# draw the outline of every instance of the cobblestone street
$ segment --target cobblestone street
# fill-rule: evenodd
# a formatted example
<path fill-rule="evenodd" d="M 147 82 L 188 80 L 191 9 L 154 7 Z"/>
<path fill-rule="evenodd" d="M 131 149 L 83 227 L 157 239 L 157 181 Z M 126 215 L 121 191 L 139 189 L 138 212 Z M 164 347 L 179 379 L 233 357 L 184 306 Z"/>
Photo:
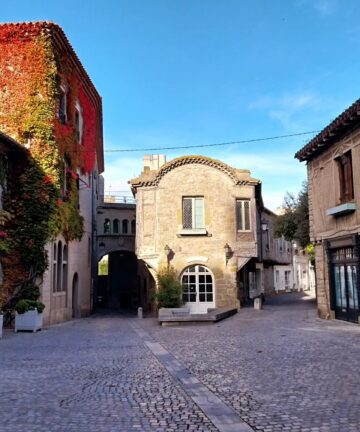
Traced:
<path fill-rule="evenodd" d="M 154 319 L 139 320 L 122 316 L 98 316 L 54 326 L 36 334 L 5 332 L 5 337 L 0 342 L 0 398 L 1 414 L 0 431 L 47 431 L 165 431 L 248 431 L 335 432 L 360 431 L 360 394 L 359 390 L 360 348 L 360 327 L 346 323 L 317 320 L 314 303 L 299 294 L 288 294 L 266 303 L 264 310 L 242 309 L 239 314 L 215 325 L 208 325 L 160 328 Z M 232 415 L 236 424 L 226 425 L 226 419 Z M 222 418 L 223 426 L 215 425 L 218 418 Z"/>

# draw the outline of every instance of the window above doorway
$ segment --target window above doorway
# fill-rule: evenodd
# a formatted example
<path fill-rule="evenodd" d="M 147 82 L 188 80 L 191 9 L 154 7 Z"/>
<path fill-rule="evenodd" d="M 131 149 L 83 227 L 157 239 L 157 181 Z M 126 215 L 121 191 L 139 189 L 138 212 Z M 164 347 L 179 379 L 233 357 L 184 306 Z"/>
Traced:
<path fill-rule="evenodd" d="M 204 197 L 198 196 L 190 197 L 183 197 L 182 202 L 182 226 L 181 235 L 206 235 L 207 233 L 205 228 L 204 213 Z"/>

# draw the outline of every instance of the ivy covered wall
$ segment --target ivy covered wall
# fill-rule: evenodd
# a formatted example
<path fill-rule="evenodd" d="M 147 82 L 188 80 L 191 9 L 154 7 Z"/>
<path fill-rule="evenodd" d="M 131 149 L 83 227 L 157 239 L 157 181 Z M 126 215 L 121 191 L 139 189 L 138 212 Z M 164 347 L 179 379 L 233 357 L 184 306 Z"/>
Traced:
<path fill-rule="evenodd" d="M 90 96 L 88 80 L 84 80 L 78 65 L 79 61 L 62 32 L 59 39 L 59 27 L 51 23 L 0 24 L 0 131 L 12 137 L 28 149 L 26 160 L 9 173 L 8 185 L 3 195 L 4 209 L 8 214 L 0 227 L 3 236 L 0 240 L 0 258 L 4 273 L 3 283 L 0 289 L 0 307 L 21 296 L 28 283 L 39 282 L 48 264 L 44 248 L 47 242 L 59 234 L 63 235 L 66 241 L 81 239 L 83 232 L 83 219 L 79 211 L 79 186 L 78 173 L 89 173 L 93 169 L 96 156 L 96 143 L 99 133 L 99 110 Z M 61 86 L 66 86 L 66 122 L 60 121 L 58 117 Z M 80 106 L 84 127 L 80 143 L 76 122 L 76 104 Z"/>

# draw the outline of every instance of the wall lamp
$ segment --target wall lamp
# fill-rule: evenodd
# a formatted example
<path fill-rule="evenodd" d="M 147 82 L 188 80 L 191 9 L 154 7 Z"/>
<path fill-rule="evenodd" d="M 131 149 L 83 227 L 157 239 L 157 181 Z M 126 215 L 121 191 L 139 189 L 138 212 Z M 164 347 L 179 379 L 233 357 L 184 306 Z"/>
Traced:
<path fill-rule="evenodd" d="M 166 244 L 164 248 L 165 256 L 166 254 L 167 262 L 168 266 L 169 266 L 171 258 L 173 253 L 170 247 Z"/>
<path fill-rule="evenodd" d="M 227 265 L 228 260 L 232 257 L 233 253 L 232 249 L 231 248 L 227 242 L 224 247 L 226 263 Z"/>
<path fill-rule="evenodd" d="M 266 222 L 262 222 L 261 224 L 261 228 L 263 232 L 267 231 L 268 229 L 268 223 Z"/>
<path fill-rule="evenodd" d="M 99 250 L 103 251 L 105 248 L 105 243 L 104 242 L 100 242 L 99 245 Z"/>

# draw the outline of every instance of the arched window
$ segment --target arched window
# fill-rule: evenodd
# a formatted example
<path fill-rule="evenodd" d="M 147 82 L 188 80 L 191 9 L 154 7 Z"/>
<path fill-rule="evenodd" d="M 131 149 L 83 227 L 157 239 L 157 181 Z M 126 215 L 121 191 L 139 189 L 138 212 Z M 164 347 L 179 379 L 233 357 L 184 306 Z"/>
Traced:
<path fill-rule="evenodd" d="M 131 225 L 131 233 L 134 234 L 136 233 L 136 221 L 134 220 L 132 220 Z"/>
<path fill-rule="evenodd" d="M 62 251 L 63 253 L 62 243 L 63 242 L 59 241 L 57 247 L 57 268 L 56 291 L 59 292 L 62 290 L 62 265 Z"/>
<path fill-rule="evenodd" d="M 118 219 L 114 219 L 113 222 L 113 234 L 118 234 L 119 232 L 119 230 L 120 226 L 119 221 Z"/>
<path fill-rule="evenodd" d="M 68 271 L 68 248 L 65 244 L 63 249 L 62 266 L 62 291 L 67 291 L 67 287 Z"/>
<path fill-rule="evenodd" d="M 128 230 L 129 222 L 127 219 L 124 219 L 122 222 L 122 233 L 124 234 L 128 234 Z"/>
<path fill-rule="evenodd" d="M 104 224 L 104 234 L 110 234 L 111 232 L 111 224 L 110 219 L 105 219 Z"/>
<path fill-rule="evenodd" d="M 55 241 L 53 247 L 52 266 L 52 291 L 55 292 L 56 292 L 57 277 L 57 245 Z"/>
<path fill-rule="evenodd" d="M 185 269 L 181 277 L 181 281 L 184 288 L 183 291 L 183 301 L 188 304 L 192 313 L 207 313 L 207 308 L 215 306 L 214 287 L 213 278 L 211 273 L 207 267 L 200 265 L 194 265 Z"/>

